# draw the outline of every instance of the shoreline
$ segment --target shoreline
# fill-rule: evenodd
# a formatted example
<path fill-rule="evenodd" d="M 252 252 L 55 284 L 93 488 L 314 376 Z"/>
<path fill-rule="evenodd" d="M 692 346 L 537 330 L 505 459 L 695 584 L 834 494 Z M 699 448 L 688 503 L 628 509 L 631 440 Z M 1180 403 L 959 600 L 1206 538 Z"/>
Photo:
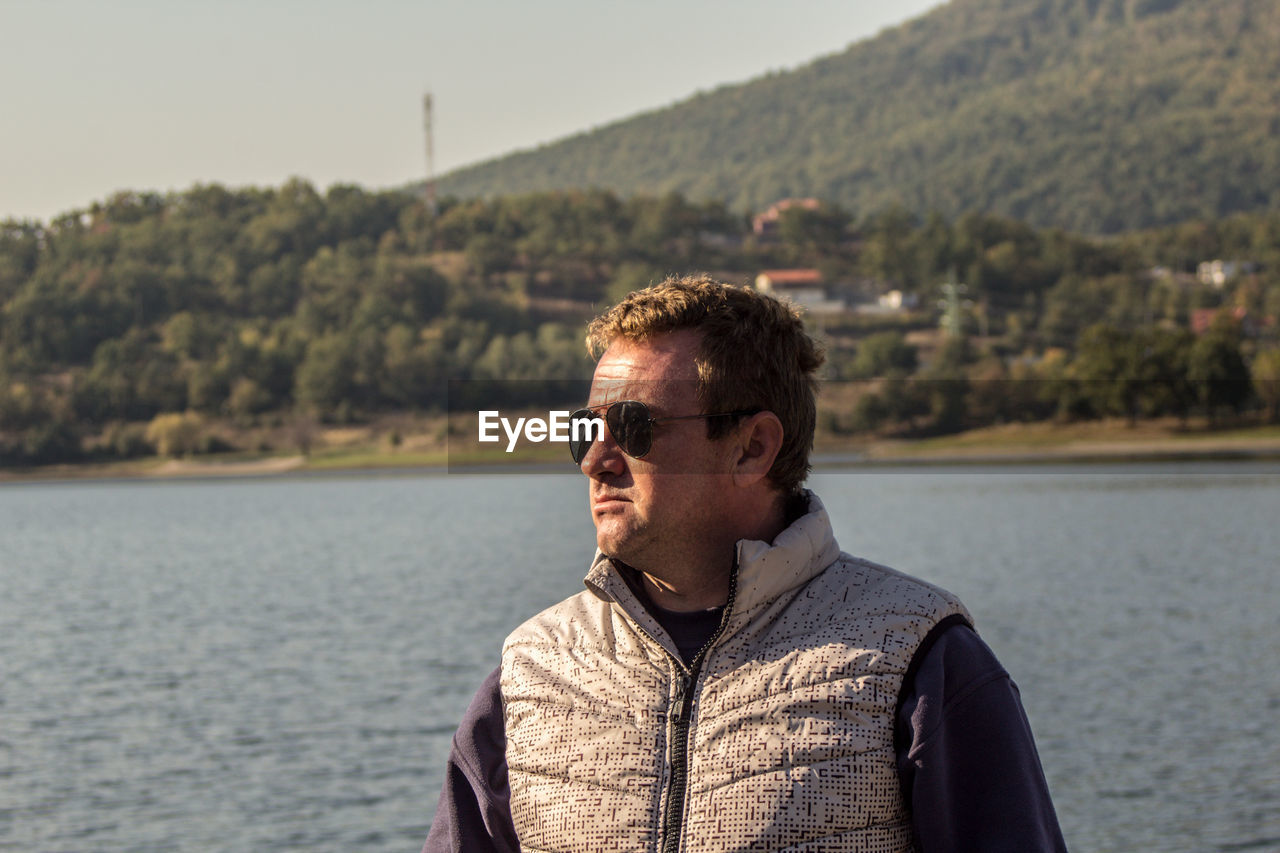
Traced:
<path fill-rule="evenodd" d="M 861 464 L 875 467 L 917 465 L 1082 464 L 1141 462 L 1247 461 L 1280 460 L 1280 429 L 1269 427 L 1214 432 L 1178 433 L 1155 427 L 1057 427 L 1040 423 L 989 428 L 946 437 L 909 442 L 882 442 L 871 446 Z"/>
<path fill-rule="evenodd" d="M 1188 433 L 1149 424 L 1130 427 L 1091 424 L 1075 425 L 1015 424 L 931 439 L 846 441 L 826 437 L 816 443 L 812 458 L 818 470 L 829 469 L 948 466 L 1079 464 L 1219 461 L 1227 462 L 1280 461 L 1280 426 Z M 0 470 L 0 484 L 40 483 L 74 481 L 168 481 L 317 476 L 346 476 L 361 472 L 402 475 L 527 472 L 538 469 L 558 471 L 558 458 L 544 451 L 514 458 L 504 453 L 457 453 L 452 462 L 447 451 L 424 452 L 376 450 L 365 447 L 307 457 L 300 454 L 259 457 L 161 459 L 154 457 L 132 461 Z M 564 471 L 573 471 L 566 459 Z"/>

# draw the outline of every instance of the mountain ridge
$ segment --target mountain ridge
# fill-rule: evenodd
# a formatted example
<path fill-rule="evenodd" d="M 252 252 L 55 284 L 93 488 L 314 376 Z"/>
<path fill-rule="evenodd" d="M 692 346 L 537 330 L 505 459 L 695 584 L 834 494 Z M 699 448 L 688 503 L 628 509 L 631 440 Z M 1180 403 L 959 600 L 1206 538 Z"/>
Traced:
<path fill-rule="evenodd" d="M 783 196 L 817 195 L 860 213 L 895 204 L 952 215 L 977 210 L 1090 233 L 1105 233 L 1280 206 L 1280 97 L 1280 7 L 1258 0 L 954 0 L 942 7 L 802 66 L 713 90 L 541 146 L 450 172 L 438 179 L 440 193 L 475 196 L 596 186 L 628 194 L 676 191 L 696 199 L 721 199 L 738 209 L 758 209 Z"/>

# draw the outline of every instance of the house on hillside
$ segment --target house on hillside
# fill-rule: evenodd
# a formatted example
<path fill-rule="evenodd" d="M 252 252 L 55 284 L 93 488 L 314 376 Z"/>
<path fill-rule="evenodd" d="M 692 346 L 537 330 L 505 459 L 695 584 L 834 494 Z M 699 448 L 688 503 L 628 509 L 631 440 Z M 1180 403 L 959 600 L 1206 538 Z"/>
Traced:
<path fill-rule="evenodd" d="M 877 296 L 875 302 L 866 302 L 854 306 L 854 313 L 872 316 L 885 316 L 895 314 L 904 314 L 908 311 L 912 311 L 920 307 L 920 297 L 914 293 L 905 293 L 896 288 L 891 288 Z"/>
<path fill-rule="evenodd" d="M 1209 308 L 1195 309 L 1191 312 L 1190 321 L 1191 331 L 1198 336 L 1206 334 L 1211 328 L 1219 315 L 1229 315 L 1235 322 L 1244 338 L 1256 338 L 1266 330 L 1276 325 L 1275 317 L 1258 317 L 1250 313 L 1242 305 L 1229 308 Z"/>
<path fill-rule="evenodd" d="M 1246 275 L 1256 271 L 1256 264 L 1249 261 L 1215 259 L 1198 263 L 1197 276 L 1202 284 L 1220 289 L 1241 275 Z"/>
<path fill-rule="evenodd" d="M 773 204 L 765 211 L 754 216 L 752 222 L 753 233 L 758 238 L 764 240 L 776 239 L 778 235 L 779 221 L 781 214 L 789 209 L 796 208 L 813 211 L 821 209 L 821 202 L 815 198 L 802 198 L 800 199 L 783 199 Z"/>
<path fill-rule="evenodd" d="M 917 308 L 919 304 L 919 296 L 913 293 L 906 293 L 899 289 L 893 288 L 882 292 L 874 301 L 855 305 L 853 309 L 857 314 L 882 316 L 900 314 Z"/>
<path fill-rule="evenodd" d="M 755 289 L 792 303 L 808 314 L 817 315 L 830 315 L 844 313 L 848 308 L 842 300 L 829 298 L 820 270 L 809 268 L 766 270 L 759 273 L 755 280 Z"/>
<path fill-rule="evenodd" d="M 897 289 L 892 289 L 879 296 L 877 302 L 880 307 L 893 312 L 917 308 L 919 301 L 918 294 L 906 293 Z"/>

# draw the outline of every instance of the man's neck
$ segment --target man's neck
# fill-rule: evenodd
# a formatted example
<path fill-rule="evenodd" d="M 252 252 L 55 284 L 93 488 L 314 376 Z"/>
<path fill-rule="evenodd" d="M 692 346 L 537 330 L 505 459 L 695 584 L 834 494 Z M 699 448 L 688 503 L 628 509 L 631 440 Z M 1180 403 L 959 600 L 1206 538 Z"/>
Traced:
<path fill-rule="evenodd" d="M 690 572 L 687 577 L 662 579 L 642 570 L 640 576 L 646 593 L 654 604 L 667 610 L 679 612 L 692 612 L 722 606 L 727 602 L 733 562 L 731 561 L 720 570 L 707 570 L 703 572 Z"/>
<path fill-rule="evenodd" d="M 712 544 L 706 554 L 684 554 L 662 566 L 662 577 L 638 567 L 646 593 L 659 607 L 678 612 L 689 612 L 722 606 L 727 602 L 732 571 L 737 559 L 737 543 L 742 540 L 758 540 L 771 543 L 794 519 L 790 498 L 779 496 L 770 505 L 738 530 L 733 538 Z"/>

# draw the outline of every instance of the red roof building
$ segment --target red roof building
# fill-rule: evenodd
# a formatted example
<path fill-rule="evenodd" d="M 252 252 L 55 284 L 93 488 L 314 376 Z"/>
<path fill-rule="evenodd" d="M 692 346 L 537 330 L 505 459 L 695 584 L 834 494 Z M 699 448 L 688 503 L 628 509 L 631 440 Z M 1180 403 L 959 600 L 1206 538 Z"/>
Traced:
<path fill-rule="evenodd" d="M 811 314 L 840 314 L 848 309 L 843 301 L 829 299 L 819 270 L 810 268 L 764 270 L 758 274 L 755 280 L 755 289 L 793 303 L 802 310 Z"/>
<path fill-rule="evenodd" d="M 783 199 L 770 206 L 767 210 L 753 217 L 752 227 L 755 235 L 762 238 L 771 238 L 776 236 L 780 215 L 785 211 L 792 208 L 798 208 L 806 210 L 818 210 L 821 206 L 821 202 L 815 198 L 802 198 L 800 199 Z"/>

